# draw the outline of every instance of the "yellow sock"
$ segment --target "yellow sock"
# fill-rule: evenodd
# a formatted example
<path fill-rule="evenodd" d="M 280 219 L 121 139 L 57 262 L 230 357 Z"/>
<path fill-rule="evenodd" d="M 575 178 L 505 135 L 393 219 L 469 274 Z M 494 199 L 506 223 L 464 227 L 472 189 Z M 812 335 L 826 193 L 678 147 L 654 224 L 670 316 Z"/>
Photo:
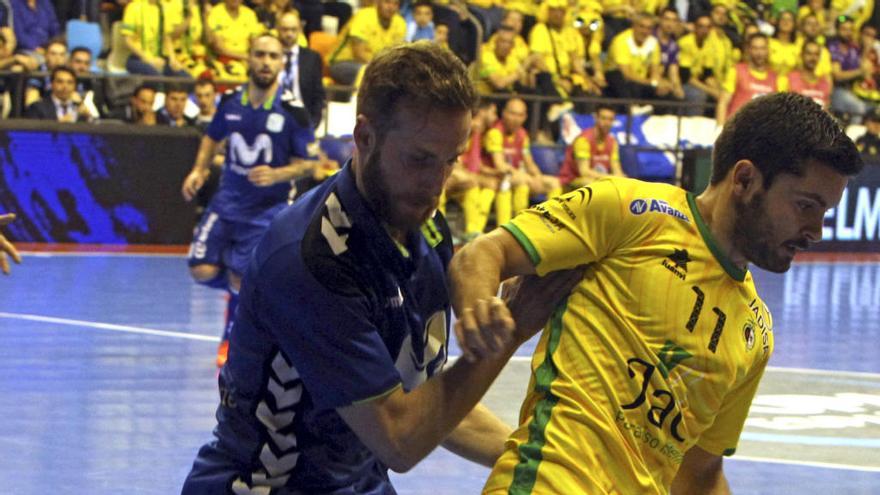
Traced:
<path fill-rule="evenodd" d="M 467 233 L 482 233 L 484 230 L 495 199 L 495 190 L 491 188 L 484 188 L 479 189 L 478 198 L 478 206 L 477 213 L 473 218 L 472 224 L 469 220 L 468 222 Z"/>
<path fill-rule="evenodd" d="M 465 229 L 465 233 L 471 233 L 474 221 L 478 218 L 480 213 L 479 208 L 480 189 L 476 186 L 465 191 L 461 199 L 461 203 L 464 219 Z"/>
<path fill-rule="evenodd" d="M 438 209 L 445 217 L 446 213 L 446 204 L 447 198 L 445 188 L 441 193 L 438 204 Z"/>
<path fill-rule="evenodd" d="M 512 200 L 511 202 L 512 194 L 510 190 L 499 191 L 495 198 L 496 222 L 498 226 L 508 223 L 512 217 Z"/>
<path fill-rule="evenodd" d="M 529 187 L 526 185 L 522 185 L 514 187 L 513 192 L 513 210 L 514 214 L 515 214 L 524 209 L 528 208 L 529 204 Z"/>
<path fill-rule="evenodd" d="M 550 189 L 550 190 L 547 194 L 547 199 L 551 199 L 555 197 L 559 196 L 562 194 L 562 190 L 561 186 L 556 188 Z"/>

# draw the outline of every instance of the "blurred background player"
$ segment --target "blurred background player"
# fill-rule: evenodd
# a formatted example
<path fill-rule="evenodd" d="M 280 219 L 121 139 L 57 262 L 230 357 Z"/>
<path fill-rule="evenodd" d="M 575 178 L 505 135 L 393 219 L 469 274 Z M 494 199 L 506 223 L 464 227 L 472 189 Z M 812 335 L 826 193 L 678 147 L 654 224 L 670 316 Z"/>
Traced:
<path fill-rule="evenodd" d="M 0 270 L 5 276 L 10 274 L 9 256 L 17 264 L 21 263 L 21 257 L 14 245 L 0 232 Z M 15 214 L 9 213 L 4 214 L 0 214 L 0 227 L 6 226 L 15 220 Z"/>
<path fill-rule="evenodd" d="M 749 36 L 746 41 L 745 61 L 737 64 L 728 71 L 723 84 L 722 93 L 716 109 L 716 120 L 719 127 L 723 125 L 739 108 L 755 98 L 777 92 L 788 91 L 788 82 L 787 78 L 776 73 L 769 64 L 768 36 L 758 33 Z"/>
<path fill-rule="evenodd" d="M 375 6 L 360 8 L 339 34 L 339 42 L 329 59 L 329 73 L 337 83 L 348 85 L 355 84 L 361 70 L 381 49 L 397 45 L 405 42 L 406 32 L 406 20 L 399 14 L 400 0 L 377 0 Z"/>
<path fill-rule="evenodd" d="M 264 34 L 253 39 L 248 60 L 249 82 L 224 98 L 201 143 L 193 169 L 183 182 L 182 193 L 187 202 L 192 200 L 208 178 L 210 165 L 221 141 L 226 140 L 226 160 L 220 186 L 195 231 L 188 257 L 191 274 L 197 283 L 230 291 L 223 337 L 217 357 L 218 367 L 225 363 L 231 322 L 235 315 L 241 278 L 253 249 L 274 215 L 286 205 L 291 192 L 291 180 L 312 171 L 315 164 L 308 160 L 307 146 L 315 140 L 307 120 L 298 120 L 279 98 L 278 76 L 283 64 L 282 44 L 276 37 Z"/>
<path fill-rule="evenodd" d="M 562 184 L 567 190 L 577 189 L 601 178 L 611 175 L 621 177 L 625 176 L 621 167 L 618 143 L 610 131 L 615 119 L 615 113 L 612 107 L 607 105 L 599 105 L 595 113 L 595 123 L 594 127 L 583 130 L 566 150 L 566 155 L 560 170 L 559 176 Z"/>
<path fill-rule="evenodd" d="M 486 131 L 497 121 L 497 108 L 492 100 L 480 100 L 480 102 L 471 122 L 471 131 L 467 149 L 457 160 L 440 200 L 439 209 L 446 216 L 445 206 L 448 196 L 460 202 L 464 219 L 464 232 L 463 241 L 468 242 L 484 231 L 499 183 L 497 176 L 485 174 L 482 153 L 482 141 Z"/>
<path fill-rule="evenodd" d="M 832 89 L 832 83 L 830 74 L 820 75 L 817 71 L 823 47 L 813 40 L 807 40 L 802 43 L 801 61 L 800 67 L 788 73 L 789 87 L 790 91 L 809 97 L 826 109 L 829 107 Z"/>
<path fill-rule="evenodd" d="M 529 206 L 530 195 L 546 195 L 553 198 L 562 192 L 558 177 L 543 174 L 532 158 L 528 134 L 523 125 L 527 118 L 527 106 L 521 98 L 512 98 L 505 104 L 501 120 L 486 131 L 483 144 L 484 160 L 499 183 L 495 201 L 497 221 L 499 225 L 506 223 L 513 215 Z"/>

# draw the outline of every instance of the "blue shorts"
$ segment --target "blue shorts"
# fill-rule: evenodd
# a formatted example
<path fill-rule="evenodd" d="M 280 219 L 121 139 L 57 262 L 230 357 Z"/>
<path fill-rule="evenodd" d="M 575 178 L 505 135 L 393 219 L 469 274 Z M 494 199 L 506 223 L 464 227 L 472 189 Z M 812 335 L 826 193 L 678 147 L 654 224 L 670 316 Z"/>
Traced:
<path fill-rule="evenodd" d="M 188 254 L 188 263 L 190 267 L 203 264 L 215 265 L 223 267 L 240 276 L 245 273 L 252 253 L 262 236 L 268 228 L 268 224 L 262 225 L 228 220 L 224 219 L 216 212 L 209 208 L 203 215 L 198 225 L 195 229 L 193 239 Z"/>

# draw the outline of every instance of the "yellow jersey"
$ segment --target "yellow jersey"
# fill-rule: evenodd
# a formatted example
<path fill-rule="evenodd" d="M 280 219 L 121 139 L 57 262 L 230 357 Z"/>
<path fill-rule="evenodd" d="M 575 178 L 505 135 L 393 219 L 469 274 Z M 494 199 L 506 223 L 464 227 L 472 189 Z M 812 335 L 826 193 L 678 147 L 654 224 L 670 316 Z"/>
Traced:
<path fill-rule="evenodd" d="M 376 7 L 365 7 L 356 12 L 347 25 L 348 29 L 330 58 L 330 63 L 354 60 L 350 39 L 353 37 L 365 42 L 369 48 L 371 57 L 385 48 L 404 43 L 406 35 L 406 21 L 398 14 L 394 15 L 387 29 L 381 25 Z"/>
<path fill-rule="evenodd" d="M 521 65 L 521 60 L 517 59 L 512 52 L 507 56 L 505 60 L 499 60 L 494 52 L 494 49 L 490 50 L 487 44 L 484 44 L 482 49 L 480 70 L 478 75 L 477 86 L 478 91 L 482 94 L 489 94 L 498 91 L 506 90 L 511 91 L 515 90 L 513 83 L 506 88 L 495 89 L 489 81 L 489 77 L 495 74 L 499 74 L 503 76 L 509 76 L 516 73 Z"/>
<path fill-rule="evenodd" d="M 684 36 L 678 40 L 680 50 L 679 55 L 679 64 L 681 68 L 689 69 L 692 77 L 703 81 L 710 74 L 719 82 L 724 80 L 729 61 L 725 46 L 718 37 L 707 36 L 702 45 L 698 46 L 695 34 L 691 33 Z"/>
<path fill-rule="evenodd" d="M 651 67 L 661 63 L 661 56 L 659 44 L 656 37 L 650 35 L 639 47 L 636 43 L 631 27 L 615 36 L 609 48 L 606 71 L 618 69 L 622 66 L 628 66 L 630 70 L 638 76 L 644 78 L 649 77 Z"/>
<path fill-rule="evenodd" d="M 512 56 L 521 64 L 530 54 L 530 48 L 522 36 L 516 35 L 514 39 L 514 46 L 510 54 Z M 490 52 L 494 53 L 495 47 L 495 41 L 497 38 L 497 32 L 491 36 L 487 42 L 482 45 L 482 53 Z"/>
<path fill-rule="evenodd" d="M 258 19 L 254 11 L 244 5 L 239 6 L 238 16 L 234 18 L 230 15 L 224 2 L 212 7 L 207 17 L 207 24 L 209 28 L 222 42 L 226 49 L 238 53 L 248 53 L 250 39 L 266 31 L 265 27 Z"/>
<path fill-rule="evenodd" d="M 574 72 L 574 63 L 578 60 L 582 60 L 587 56 L 581 35 L 575 28 L 568 26 L 564 27 L 560 30 L 551 29 L 547 24 L 537 23 L 529 34 L 529 46 L 532 53 L 541 53 L 549 72 L 554 75 L 568 77 Z"/>
<path fill-rule="evenodd" d="M 733 454 L 758 385 L 773 348 L 771 313 L 758 296 L 750 273 L 732 264 L 719 247 L 697 209 L 694 197 L 680 188 L 623 178 L 603 179 L 525 211 L 504 226 L 528 253 L 539 275 L 587 264 L 583 280 L 560 305 L 545 327 L 532 360 L 529 390 L 520 412 L 520 426 L 511 435 L 483 490 L 487 494 L 667 494 L 685 453 L 695 445 L 715 455 Z"/>
<path fill-rule="evenodd" d="M 799 67 L 801 63 L 801 49 L 802 45 L 795 40 L 794 42 L 785 42 L 776 38 L 769 38 L 769 63 L 772 69 L 779 75 L 784 75 Z"/>
<path fill-rule="evenodd" d="M 199 2 L 192 0 L 162 0 L 165 28 L 165 34 L 170 36 L 178 26 L 185 22 L 187 10 L 191 14 L 189 26 L 177 39 L 173 40 L 173 45 L 176 52 L 191 56 L 205 56 L 206 48 L 202 41 L 203 28 Z"/>
<path fill-rule="evenodd" d="M 123 36 L 133 36 L 143 52 L 155 57 L 169 55 L 164 53 L 163 41 L 165 34 L 165 28 L 159 29 L 163 22 L 159 4 L 155 4 L 147 0 L 140 0 L 129 3 L 125 8 L 120 31 Z"/>

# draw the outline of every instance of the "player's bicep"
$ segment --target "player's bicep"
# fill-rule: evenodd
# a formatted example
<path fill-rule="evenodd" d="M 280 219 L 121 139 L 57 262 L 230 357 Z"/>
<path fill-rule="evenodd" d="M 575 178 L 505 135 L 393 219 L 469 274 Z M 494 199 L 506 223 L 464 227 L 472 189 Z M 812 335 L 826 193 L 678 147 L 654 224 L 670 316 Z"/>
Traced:
<path fill-rule="evenodd" d="M 527 210 L 518 215 L 508 224 L 504 226 L 516 239 L 528 254 L 539 275 L 588 264 L 602 259 L 615 249 L 627 227 L 621 213 L 621 199 L 615 185 L 609 181 L 599 181 L 590 185 L 552 199 Z"/>

